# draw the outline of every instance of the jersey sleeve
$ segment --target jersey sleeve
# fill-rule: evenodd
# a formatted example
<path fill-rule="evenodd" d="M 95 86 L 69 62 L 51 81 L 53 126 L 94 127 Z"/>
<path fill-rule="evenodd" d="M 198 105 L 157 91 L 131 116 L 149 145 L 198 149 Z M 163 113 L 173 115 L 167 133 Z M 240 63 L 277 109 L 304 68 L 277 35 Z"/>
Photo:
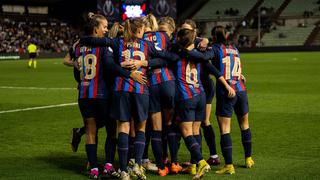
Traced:
<path fill-rule="evenodd" d="M 130 71 L 127 70 L 123 68 L 118 64 L 115 63 L 113 53 L 110 51 L 106 49 L 105 50 L 102 55 L 102 57 L 105 63 L 105 67 L 108 71 L 113 72 L 118 75 L 123 77 L 128 78 L 130 77 Z"/>
<path fill-rule="evenodd" d="M 218 79 L 222 76 L 224 75 L 214 66 L 210 63 L 209 62 L 205 62 L 204 64 L 203 62 L 203 67 L 205 68 L 208 73 L 214 75 L 216 79 Z"/>
<path fill-rule="evenodd" d="M 118 40 L 120 39 L 116 38 L 112 39 L 106 37 L 102 38 L 99 38 L 87 36 L 88 37 L 84 37 L 80 39 L 80 44 L 82 44 L 88 46 L 97 46 L 101 47 L 108 46 L 112 48 L 113 49 L 117 49 L 119 45 L 119 41 Z"/>
<path fill-rule="evenodd" d="M 160 51 L 156 50 L 156 49 L 153 43 L 152 42 L 148 42 L 149 51 L 151 56 L 151 58 L 149 58 L 149 62 L 147 63 L 150 63 L 150 59 L 153 58 L 161 58 L 171 61 L 176 61 L 180 58 L 179 57 L 176 53 L 171 52 L 167 50 L 162 50 Z"/>
<path fill-rule="evenodd" d="M 198 47 L 200 43 L 202 40 L 202 38 L 198 37 L 197 36 L 194 42 L 195 47 Z"/>
<path fill-rule="evenodd" d="M 148 65 L 150 69 L 154 68 L 158 68 L 168 66 L 168 62 L 165 60 L 161 58 L 152 58 L 148 61 Z"/>

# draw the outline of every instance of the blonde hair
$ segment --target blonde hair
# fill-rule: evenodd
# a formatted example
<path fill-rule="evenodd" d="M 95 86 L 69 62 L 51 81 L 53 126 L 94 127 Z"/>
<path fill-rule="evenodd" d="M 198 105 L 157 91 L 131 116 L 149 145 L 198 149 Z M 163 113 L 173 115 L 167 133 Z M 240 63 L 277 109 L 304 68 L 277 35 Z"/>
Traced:
<path fill-rule="evenodd" d="M 107 20 L 104 16 L 99 14 L 95 14 L 91 12 L 90 11 L 87 15 L 87 22 L 85 26 L 85 32 L 87 35 L 91 35 L 93 33 L 94 29 L 95 28 L 99 27 L 101 22 L 104 20 Z"/>
<path fill-rule="evenodd" d="M 159 26 L 159 30 L 160 30 L 164 27 L 162 26 L 167 26 L 168 30 L 169 30 L 173 32 L 175 31 L 176 27 L 174 19 L 171 17 L 168 16 L 160 18 L 158 22 Z"/>
<path fill-rule="evenodd" d="M 150 28 L 152 32 L 158 31 L 158 23 L 156 17 L 152 14 L 151 13 L 149 14 L 143 19 L 145 27 L 146 27 Z"/>
<path fill-rule="evenodd" d="M 108 37 L 111 38 L 122 37 L 124 33 L 124 28 L 119 22 L 115 22 L 112 27 L 109 31 Z"/>
<path fill-rule="evenodd" d="M 127 41 L 131 41 L 135 39 L 136 37 L 137 32 L 138 34 L 139 29 L 142 29 L 144 25 L 143 19 L 139 18 L 135 18 L 131 19 L 127 19 L 125 22 L 124 33 L 124 40 Z"/>

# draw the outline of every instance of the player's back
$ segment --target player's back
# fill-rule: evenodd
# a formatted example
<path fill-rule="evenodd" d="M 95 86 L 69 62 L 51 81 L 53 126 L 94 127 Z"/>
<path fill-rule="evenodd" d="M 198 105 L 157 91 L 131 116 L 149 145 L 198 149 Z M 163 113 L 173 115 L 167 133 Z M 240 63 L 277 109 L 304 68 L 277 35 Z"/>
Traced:
<path fill-rule="evenodd" d="M 77 59 L 79 65 L 80 77 L 81 82 L 79 88 L 79 98 L 108 98 L 109 92 L 105 79 L 105 70 L 104 68 L 106 60 L 104 54 L 108 53 L 105 47 L 91 47 L 83 46 L 79 44 L 76 48 L 75 55 Z"/>
<path fill-rule="evenodd" d="M 120 63 L 127 61 L 134 60 L 144 61 L 148 61 L 149 57 L 149 48 L 150 44 L 149 42 L 142 39 L 137 39 L 131 42 L 126 42 L 122 39 L 119 39 L 119 52 L 118 56 L 119 62 Z M 149 93 L 147 85 L 143 85 L 135 81 L 131 78 L 126 78 L 121 76 L 117 76 L 115 82 L 115 86 L 114 90 L 116 91 L 120 91 L 129 92 L 140 94 L 147 94 Z M 147 76 L 146 72 L 148 68 L 144 67 L 140 67 L 137 71 L 141 72 L 144 76 Z"/>
<path fill-rule="evenodd" d="M 201 75 L 201 65 L 202 64 L 193 62 L 188 59 L 184 58 L 182 58 L 178 60 L 176 67 L 176 71 L 177 85 L 178 91 L 181 96 L 178 98 L 183 99 L 190 99 L 195 96 L 200 94 L 203 90 L 202 84 L 200 78 L 201 78 L 200 73 Z"/>
<path fill-rule="evenodd" d="M 243 81 L 241 78 L 242 67 L 240 59 L 240 55 L 238 49 L 233 45 L 217 44 L 213 44 L 213 48 L 217 55 L 213 62 L 213 63 L 220 72 L 222 72 L 224 77 L 230 86 L 236 91 L 245 91 L 246 89 Z M 222 88 L 221 84 L 218 81 L 217 86 L 218 86 Z"/>
<path fill-rule="evenodd" d="M 144 39 L 153 43 L 155 47 L 155 49 L 159 51 L 168 49 L 168 48 L 170 44 L 170 39 L 166 33 L 167 32 L 161 31 L 157 31 L 155 32 L 145 32 L 143 37 Z M 164 67 L 160 68 L 152 69 L 150 75 L 149 79 L 150 81 L 150 85 L 154 85 L 159 84 L 162 82 L 168 81 L 175 80 L 174 74 L 173 73 L 170 68 L 167 67 Z"/>

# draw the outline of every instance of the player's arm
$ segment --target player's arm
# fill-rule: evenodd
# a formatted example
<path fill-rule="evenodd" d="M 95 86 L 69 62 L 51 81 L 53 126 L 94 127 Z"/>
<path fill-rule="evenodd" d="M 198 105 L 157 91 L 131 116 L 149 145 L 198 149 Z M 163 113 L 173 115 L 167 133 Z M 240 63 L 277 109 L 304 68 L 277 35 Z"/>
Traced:
<path fill-rule="evenodd" d="M 209 42 L 210 41 L 206 38 L 202 38 L 198 37 L 195 39 L 195 47 L 201 51 L 205 51 L 207 49 Z"/>
<path fill-rule="evenodd" d="M 107 51 L 108 52 L 104 53 L 103 58 L 106 63 L 106 69 L 107 69 L 111 72 L 113 72 L 118 75 L 127 78 L 131 78 L 138 82 L 142 84 L 146 84 L 147 83 L 147 79 L 141 72 L 137 71 L 130 71 L 121 67 L 121 66 L 115 63 L 113 54 L 111 52 Z"/>
<path fill-rule="evenodd" d="M 80 73 L 80 71 L 75 67 L 73 67 L 73 72 L 74 78 L 79 84 L 81 82 Z"/>
<path fill-rule="evenodd" d="M 112 48 L 113 49 L 118 49 L 119 44 L 118 41 L 120 39 L 116 38 L 112 39 L 106 37 L 100 38 L 93 37 L 87 36 L 86 37 L 82 37 L 80 40 L 80 44 L 86 45 L 89 46 L 94 46 L 103 47 L 108 46 Z"/>
<path fill-rule="evenodd" d="M 73 53 L 73 49 L 71 47 L 68 52 L 65 56 L 63 60 L 63 64 L 67 66 L 74 66 L 74 64 L 71 54 Z"/>
<path fill-rule="evenodd" d="M 149 68 L 159 68 L 168 66 L 168 62 L 165 60 L 161 58 L 152 58 L 149 62 L 148 60 L 148 64 Z"/>
<path fill-rule="evenodd" d="M 148 42 L 149 48 L 148 50 L 151 57 L 149 61 L 153 58 L 163 58 L 164 62 L 166 60 L 175 62 L 176 61 L 180 58 L 179 57 L 175 52 L 171 52 L 167 50 L 163 50 L 159 51 L 155 48 L 155 46 L 153 42 Z"/>

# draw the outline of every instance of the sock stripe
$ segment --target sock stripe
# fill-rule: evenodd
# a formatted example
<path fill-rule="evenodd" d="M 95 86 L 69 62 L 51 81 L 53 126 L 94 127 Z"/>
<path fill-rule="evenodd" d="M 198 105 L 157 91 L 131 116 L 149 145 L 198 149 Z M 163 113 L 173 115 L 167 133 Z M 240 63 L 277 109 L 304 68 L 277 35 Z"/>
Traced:
<path fill-rule="evenodd" d="M 190 146 L 192 147 L 190 148 L 197 147 L 200 145 L 198 143 L 194 143 Z"/>
<path fill-rule="evenodd" d="M 136 144 L 140 144 L 145 145 L 145 142 L 137 141 L 133 143 Z"/>
<path fill-rule="evenodd" d="M 156 141 L 161 142 L 163 140 L 160 138 L 151 138 L 152 141 Z"/>
<path fill-rule="evenodd" d="M 178 134 L 176 133 L 168 133 L 168 136 L 176 136 Z"/>
<path fill-rule="evenodd" d="M 223 147 L 223 149 L 231 149 L 233 147 L 231 146 L 225 146 L 227 147 Z"/>

